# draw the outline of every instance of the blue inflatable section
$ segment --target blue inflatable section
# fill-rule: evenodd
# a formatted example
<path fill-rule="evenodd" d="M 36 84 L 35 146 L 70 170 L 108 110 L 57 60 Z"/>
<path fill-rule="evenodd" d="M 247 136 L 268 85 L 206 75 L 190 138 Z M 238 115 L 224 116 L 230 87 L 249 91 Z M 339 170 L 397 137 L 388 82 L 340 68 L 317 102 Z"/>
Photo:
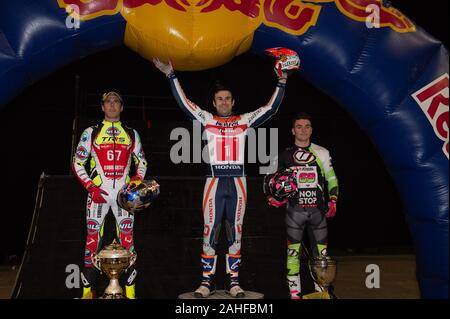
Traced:
<path fill-rule="evenodd" d="M 290 47 L 298 51 L 302 60 L 302 75 L 337 101 L 347 110 L 372 139 L 397 185 L 408 213 L 407 220 L 415 242 L 418 279 L 422 296 L 426 298 L 448 298 L 448 254 L 449 250 L 448 197 L 449 192 L 448 133 L 448 52 L 442 44 L 417 26 L 417 32 L 399 33 L 387 28 L 369 29 L 363 23 L 352 20 L 339 13 L 333 2 L 322 6 L 320 26 L 311 29 L 302 37 L 283 36 L 283 32 L 266 27 L 260 28 L 256 33 L 253 51 L 258 53 L 273 45 Z M 414 97 L 416 93 L 437 79 L 439 84 L 427 99 L 428 103 L 439 103 L 438 109 L 442 109 L 441 129 L 446 141 L 441 140 L 436 134 L 431 123 L 436 117 L 430 121 Z"/>
<path fill-rule="evenodd" d="M 100 17 L 94 20 L 83 22 L 80 28 L 67 28 L 66 24 L 67 18 L 67 13 L 59 7 L 56 0 L 34 1 L 23 0 L 19 1 L 0 1 L 0 106 L 4 105 L 28 86 L 63 66 L 99 51 L 118 46 L 123 44 L 123 36 L 125 28 L 125 20 L 119 15 Z"/>
<path fill-rule="evenodd" d="M 448 133 L 449 120 L 448 113 L 448 53 L 444 46 L 418 26 L 415 32 L 397 32 L 388 27 L 376 28 L 367 28 L 364 22 L 353 20 L 340 12 L 334 2 L 323 3 L 318 23 L 303 35 L 294 36 L 277 29 L 263 25 L 256 31 L 252 51 L 261 55 L 267 47 L 282 46 L 298 51 L 302 61 L 301 75 L 340 103 L 369 135 L 378 149 L 397 184 L 407 210 L 407 219 L 415 244 L 417 259 L 417 272 L 422 298 L 448 298 L 449 253 L 448 196 L 449 192 Z M 4 105 L 26 87 L 62 66 L 99 51 L 123 44 L 125 22 L 120 15 L 104 16 L 83 23 L 79 29 L 67 29 L 66 24 L 67 14 L 53 1 L 21 0 L 0 3 L 0 105 Z"/>

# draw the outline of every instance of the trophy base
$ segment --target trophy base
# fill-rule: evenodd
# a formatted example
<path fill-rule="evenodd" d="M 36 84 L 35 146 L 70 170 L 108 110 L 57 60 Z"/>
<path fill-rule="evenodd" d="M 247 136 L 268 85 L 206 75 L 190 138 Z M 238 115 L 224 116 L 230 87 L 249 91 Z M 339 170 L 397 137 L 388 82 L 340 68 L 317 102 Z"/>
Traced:
<path fill-rule="evenodd" d="M 327 292 L 315 292 L 313 293 L 307 294 L 302 296 L 302 299 L 333 299 L 329 293 Z"/>
<path fill-rule="evenodd" d="M 103 294 L 103 296 L 98 299 L 128 299 L 122 294 L 105 294 L 107 293 Z"/>
<path fill-rule="evenodd" d="M 264 294 L 252 291 L 245 290 L 245 296 L 241 298 L 235 298 L 231 297 L 227 290 L 217 290 L 216 291 L 206 298 L 198 298 L 194 296 L 194 292 L 189 292 L 181 294 L 177 297 L 180 299 L 198 299 L 196 300 L 203 299 L 230 299 L 234 300 L 249 299 L 262 299 L 264 298 Z"/>

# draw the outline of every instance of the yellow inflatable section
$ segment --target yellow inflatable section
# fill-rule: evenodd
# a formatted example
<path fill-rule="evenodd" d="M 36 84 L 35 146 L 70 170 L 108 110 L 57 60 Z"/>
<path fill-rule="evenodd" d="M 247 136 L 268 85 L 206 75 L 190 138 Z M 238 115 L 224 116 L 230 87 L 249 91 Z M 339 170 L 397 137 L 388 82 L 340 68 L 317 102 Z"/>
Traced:
<path fill-rule="evenodd" d="M 248 50 L 252 43 L 254 32 L 263 21 L 258 15 L 250 17 L 238 10 L 232 11 L 212 7 L 212 1 L 184 0 L 190 4 L 189 6 L 182 2 L 171 2 L 171 7 L 166 2 L 162 2 L 157 5 L 145 5 L 134 8 L 122 7 L 122 14 L 127 22 L 124 42 L 130 48 L 149 60 L 156 56 L 165 59 L 170 58 L 177 70 L 196 70 L 212 68 L 224 64 L 236 56 Z M 175 9 L 174 4 L 178 5 Z"/>
<path fill-rule="evenodd" d="M 376 5 L 380 12 L 380 27 L 390 27 L 399 32 L 408 32 L 415 31 L 414 25 L 395 8 L 384 8 L 381 4 L 382 0 L 54 0 L 72 16 L 82 21 L 94 19 L 103 16 L 120 14 L 126 21 L 124 44 L 148 60 L 157 57 L 163 60 L 171 59 L 176 70 L 200 70 L 215 67 L 226 63 L 236 56 L 250 49 L 256 29 L 263 24 L 267 27 L 277 29 L 294 36 L 300 36 L 317 24 L 323 4 L 335 3 L 340 13 L 355 21 L 366 23 L 369 14 L 365 8 L 369 5 Z"/>

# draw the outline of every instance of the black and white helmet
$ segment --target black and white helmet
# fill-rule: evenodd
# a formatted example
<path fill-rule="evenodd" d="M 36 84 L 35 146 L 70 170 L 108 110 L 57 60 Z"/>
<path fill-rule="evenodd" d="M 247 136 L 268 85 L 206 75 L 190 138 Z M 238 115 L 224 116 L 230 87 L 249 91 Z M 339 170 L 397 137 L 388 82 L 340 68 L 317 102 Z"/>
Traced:
<path fill-rule="evenodd" d="M 282 201 L 290 198 L 296 195 L 298 191 L 297 178 L 297 171 L 290 169 L 285 169 L 285 170 L 271 174 L 267 175 L 264 179 L 264 193 L 271 196 L 277 200 Z"/>

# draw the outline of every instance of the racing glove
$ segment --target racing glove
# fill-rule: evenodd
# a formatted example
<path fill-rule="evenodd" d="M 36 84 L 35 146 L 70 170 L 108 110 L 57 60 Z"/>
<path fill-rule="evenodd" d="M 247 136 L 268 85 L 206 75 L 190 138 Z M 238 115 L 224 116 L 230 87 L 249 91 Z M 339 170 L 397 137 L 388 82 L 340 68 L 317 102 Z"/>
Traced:
<path fill-rule="evenodd" d="M 336 214 L 336 208 L 337 198 L 335 196 L 331 196 L 328 205 L 328 211 L 325 216 L 327 218 L 333 218 Z"/>
<path fill-rule="evenodd" d="M 136 175 L 130 178 L 130 182 L 138 181 L 142 181 L 143 179 L 138 175 Z"/>
<path fill-rule="evenodd" d="M 136 175 L 132 177 L 131 176 L 130 183 L 131 184 L 139 185 L 142 181 L 143 180 L 140 176 Z"/>
<path fill-rule="evenodd" d="M 272 197 L 273 196 L 269 196 L 271 195 L 267 196 L 267 201 L 269 205 L 277 208 L 281 207 L 287 203 L 288 201 L 288 199 L 284 199 L 283 201 L 279 201 Z"/>
<path fill-rule="evenodd" d="M 273 48 L 269 48 L 265 50 L 266 53 L 274 57 L 275 57 L 275 65 L 274 70 L 278 78 L 278 81 L 282 83 L 286 83 L 287 77 L 289 73 L 298 70 L 300 66 L 300 59 L 296 51 L 287 48 L 279 47 L 275 47 Z"/>
<path fill-rule="evenodd" d="M 175 72 L 174 71 L 171 61 L 169 60 L 167 64 L 166 64 L 158 59 L 159 58 L 153 58 L 153 60 L 152 60 L 156 68 L 160 70 L 162 72 L 168 77 Z"/>
<path fill-rule="evenodd" d="M 106 201 L 103 196 L 103 194 L 106 195 L 108 195 L 108 193 L 97 186 L 90 186 L 92 187 L 88 188 L 88 191 L 94 203 L 100 204 L 101 203 L 106 203 Z"/>

